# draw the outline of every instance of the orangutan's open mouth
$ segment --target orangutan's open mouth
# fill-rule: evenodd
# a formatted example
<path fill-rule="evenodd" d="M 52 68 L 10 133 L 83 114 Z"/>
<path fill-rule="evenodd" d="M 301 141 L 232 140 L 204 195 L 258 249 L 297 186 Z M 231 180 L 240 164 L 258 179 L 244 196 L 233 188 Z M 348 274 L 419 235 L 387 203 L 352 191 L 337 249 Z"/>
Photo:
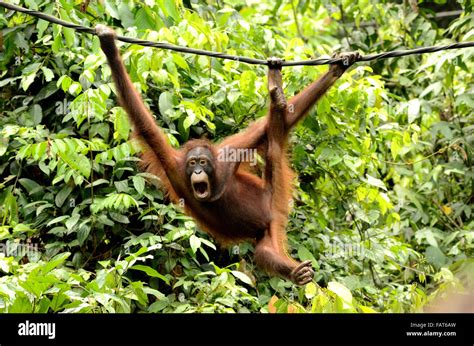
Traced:
<path fill-rule="evenodd" d="M 210 186 L 208 180 L 206 176 L 200 177 L 193 175 L 191 177 L 192 187 L 194 195 L 197 200 L 207 200 L 210 196 Z"/>

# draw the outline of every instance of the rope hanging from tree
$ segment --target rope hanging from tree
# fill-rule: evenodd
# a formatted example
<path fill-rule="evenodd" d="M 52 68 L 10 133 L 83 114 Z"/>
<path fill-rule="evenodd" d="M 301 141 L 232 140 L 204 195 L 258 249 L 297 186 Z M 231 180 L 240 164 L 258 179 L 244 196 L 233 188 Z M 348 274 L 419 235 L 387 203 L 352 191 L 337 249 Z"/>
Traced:
<path fill-rule="evenodd" d="M 128 43 L 141 45 L 141 46 L 158 48 L 186 53 L 242 62 L 257 65 L 268 65 L 267 59 L 258 59 L 198 49 L 180 46 L 162 42 L 156 42 L 122 36 L 117 36 L 117 40 Z M 474 47 L 474 41 L 461 42 L 439 46 L 431 46 L 405 50 L 397 50 L 368 55 L 359 57 L 356 61 L 367 61 L 418 54 L 438 52 L 438 51 L 463 48 Z M 53 23 L 82 32 L 96 35 L 95 29 L 65 21 L 39 11 L 28 9 L 1 1 L 0 6 L 15 11 L 25 13 L 44 20 Z M 283 61 L 281 66 L 295 66 L 308 65 L 312 66 L 338 63 L 343 60 L 339 58 L 321 58 L 312 60 L 298 61 Z"/>

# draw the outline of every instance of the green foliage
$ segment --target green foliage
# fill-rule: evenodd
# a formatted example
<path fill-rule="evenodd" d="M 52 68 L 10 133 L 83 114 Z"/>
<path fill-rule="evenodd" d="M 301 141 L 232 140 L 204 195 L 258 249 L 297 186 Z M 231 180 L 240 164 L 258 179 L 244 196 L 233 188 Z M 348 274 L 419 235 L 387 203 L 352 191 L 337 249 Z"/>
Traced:
<path fill-rule="evenodd" d="M 473 49 L 464 49 L 358 64 L 341 78 L 292 135 L 292 161 L 299 178 L 288 229 L 291 255 L 302 260 L 311 260 L 316 270 L 316 282 L 299 288 L 280 278 L 270 278 L 252 265 L 252 249 L 247 243 L 229 250 L 216 248 L 215 243 L 157 189 L 158 179 L 137 169 L 139 146 L 129 138 L 131 129 L 124 111 L 117 104 L 109 69 L 97 38 L 21 14 L 0 10 L 0 96 L 0 312 L 419 312 L 430 301 L 450 288 L 461 290 L 473 284 L 474 223 L 472 205 L 474 193 L 473 152 L 474 136 Z M 341 50 L 358 50 L 363 54 L 474 39 L 472 5 L 467 1 L 460 1 L 464 14 L 447 22 L 429 16 L 429 4 L 356 1 L 266 1 L 224 0 L 213 6 L 199 0 L 190 10 L 180 1 L 92 1 L 83 13 L 77 1 L 48 0 L 38 4 L 29 0 L 13 2 L 91 27 L 100 22 L 114 27 L 123 35 L 258 58 L 277 55 L 289 60 L 303 60 Z M 241 129 L 266 112 L 267 94 L 264 67 L 125 44 L 121 49 L 132 79 L 173 146 L 203 135 L 216 141 Z M 290 97 L 328 68 L 307 66 L 283 69 L 285 89 Z"/>

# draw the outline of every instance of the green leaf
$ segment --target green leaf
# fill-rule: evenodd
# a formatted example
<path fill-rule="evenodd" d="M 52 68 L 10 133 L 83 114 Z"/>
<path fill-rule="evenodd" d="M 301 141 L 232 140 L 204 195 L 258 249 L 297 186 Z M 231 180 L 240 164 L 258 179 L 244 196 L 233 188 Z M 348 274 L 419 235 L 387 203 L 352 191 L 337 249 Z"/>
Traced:
<path fill-rule="evenodd" d="M 17 296 L 9 308 L 9 313 L 33 313 L 33 307 L 29 300 L 25 295 L 24 297 L 24 293 L 22 293 L 17 295 Z"/>
<path fill-rule="evenodd" d="M 137 12 L 135 16 L 135 23 L 137 28 L 141 30 L 154 30 L 155 28 L 155 24 L 153 19 L 148 13 L 147 8 L 140 8 Z"/>
<path fill-rule="evenodd" d="M 79 228 L 77 232 L 77 239 L 79 243 L 80 246 L 82 246 L 89 236 L 91 229 L 92 228 L 88 225 L 83 223 Z"/>
<path fill-rule="evenodd" d="M 72 82 L 72 83 L 69 87 L 67 91 L 72 95 L 79 95 L 79 94 L 82 90 L 82 85 L 78 82 Z"/>
<path fill-rule="evenodd" d="M 60 216 L 55 218 L 51 220 L 47 223 L 47 226 L 50 226 L 54 224 L 62 221 L 69 218 L 71 216 L 67 215 L 62 215 Z"/>
<path fill-rule="evenodd" d="M 253 71 L 249 70 L 248 70 L 246 71 L 245 71 L 241 74 L 239 84 L 240 82 L 240 89 L 244 95 L 250 97 L 254 95 L 256 90 L 256 75 Z"/>
<path fill-rule="evenodd" d="M 187 71 L 189 71 L 189 67 L 185 59 L 182 55 L 178 54 L 172 54 L 173 60 L 174 63 L 179 67 Z"/>
<path fill-rule="evenodd" d="M 114 135 L 114 139 L 119 140 L 126 140 L 128 139 L 131 128 L 130 123 L 128 119 L 127 113 L 120 107 L 117 107 L 113 108 L 112 113 L 115 117 L 114 118 L 114 128 L 115 130 Z"/>
<path fill-rule="evenodd" d="M 173 109 L 176 104 L 175 99 L 172 93 L 165 91 L 160 94 L 159 99 L 159 110 L 162 115 L 164 115 L 169 116 L 173 114 Z"/>
<path fill-rule="evenodd" d="M 162 7 L 165 13 L 165 15 L 171 17 L 174 21 L 175 23 L 179 22 L 180 16 L 174 0 L 164 0 L 162 3 Z"/>
<path fill-rule="evenodd" d="M 137 270 L 145 272 L 148 276 L 158 278 L 162 280 L 166 283 L 169 284 L 169 279 L 164 276 L 156 271 L 156 270 L 148 266 L 142 265 L 135 265 L 129 268 L 132 269 Z"/>
<path fill-rule="evenodd" d="M 40 161 L 40 164 L 42 161 L 40 160 L 45 160 L 43 156 L 46 152 L 48 148 L 48 143 L 45 141 L 43 142 L 32 145 L 31 150 L 32 154 L 34 159 Z"/>
<path fill-rule="evenodd" d="M 44 187 L 40 185 L 34 181 L 30 179 L 26 178 L 22 178 L 18 180 L 21 185 L 25 188 L 29 195 L 32 195 L 39 192 L 43 191 Z"/>
<path fill-rule="evenodd" d="M 352 295 L 349 289 L 347 288 L 343 285 L 337 282 L 331 282 L 328 283 L 327 289 L 335 294 L 342 299 L 345 304 L 348 306 L 344 306 L 344 308 L 351 307 L 352 307 Z"/>
<path fill-rule="evenodd" d="M 120 181 L 115 181 L 114 184 L 115 187 L 117 192 L 126 192 L 129 190 L 128 181 L 129 180 L 122 180 Z M 124 194 L 120 194 L 119 196 L 124 196 Z M 125 206 L 125 203 L 124 204 Z"/>
<path fill-rule="evenodd" d="M 191 234 L 189 241 L 190 241 L 190 245 L 193 252 L 194 253 L 196 253 L 197 249 L 201 246 L 201 242 L 199 238 L 193 234 L 192 236 Z"/>
<path fill-rule="evenodd" d="M 51 302 L 47 297 L 43 297 L 39 302 L 38 304 L 35 312 L 38 313 L 47 313 L 51 304 Z"/>
<path fill-rule="evenodd" d="M 252 281 L 249 276 L 242 272 L 240 271 L 234 270 L 230 272 L 237 278 L 246 284 L 250 286 L 254 287 L 254 283 Z"/>
<path fill-rule="evenodd" d="M 81 154 L 77 154 L 73 152 L 66 152 L 60 150 L 59 155 L 63 161 L 67 163 L 71 168 L 79 173 L 86 178 L 89 178 L 91 171 L 91 165 L 89 159 L 85 156 Z"/>
<path fill-rule="evenodd" d="M 433 247 L 436 248 L 438 248 L 438 243 L 435 237 L 435 236 L 434 232 L 430 229 L 429 228 L 426 228 L 419 230 L 415 233 L 415 237 L 418 239 L 425 238 L 427 243 Z"/>
<path fill-rule="evenodd" d="M 315 296 L 317 292 L 317 288 L 315 284 L 312 281 L 305 286 L 305 296 L 307 299 L 311 299 Z"/>
<path fill-rule="evenodd" d="M 129 224 L 130 222 L 130 221 L 126 215 L 121 214 L 114 212 L 110 212 L 110 215 L 111 219 L 117 222 L 125 224 Z"/>
<path fill-rule="evenodd" d="M 359 305 L 358 308 L 364 313 L 376 313 L 378 312 L 373 309 L 367 306 Z"/>
<path fill-rule="evenodd" d="M 75 37 L 75 30 L 71 28 L 64 27 L 63 26 L 62 31 L 64 38 L 64 40 L 68 48 L 74 47 Z M 60 9 L 61 17 L 65 20 L 70 21 L 69 17 L 65 9 Z"/>
<path fill-rule="evenodd" d="M 137 192 L 141 195 L 143 194 L 145 187 L 145 179 L 142 177 L 137 175 L 132 178 L 134 187 Z"/>
<path fill-rule="evenodd" d="M 401 138 L 395 135 L 396 136 L 392 137 L 390 150 L 391 149 L 392 158 L 395 160 L 398 156 L 402 149 L 402 142 Z"/>
<path fill-rule="evenodd" d="M 190 111 L 191 112 L 188 112 L 187 111 L 188 115 L 183 122 L 183 125 L 184 129 L 187 129 L 191 127 L 194 123 L 196 119 L 196 117 L 194 113 Z"/>
<path fill-rule="evenodd" d="M 129 4 L 125 2 L 119 2 L 118 8 L 119 18 L 122 23 L 123 27 L 128 28 L 126 27 L 131 27 L 135 26 L 135 19 L 133 14 L 130 8 L 129 9 Z"/>
<path fill-rule="evenodd" d="M 456 101 L 455 102 L 456 106 L 458 106 L 464 104 L 468 107 L 474 109 L 474 94 L 471 93 L 471 94 L 464 93 L 456 97 Z"/>
<path fill-rule="evenodd" d="M 49 273 L 50 271 L 64 263 L 65 261 L 71 254 L 70 252 L 66 252 L 57 255 L 50 259 L 41 269 L 42 274 L 45 275 Z"/>
<path fill-rule="evenodd" d="M 44 66 L 42 66 L 41 69 L 43 72 L 45 80 L 48 82 L 54 79 L 54 74 L 52 70 Z"/>
<path fill-rule="evenodd" d="M 148 307 L 148 312 L 153 313 L 161 312 L 162 310 L 168 306 L 169 306 L 169 301 L 166 297 L 162 299 L 156 301 Z"/>
<path fill-rule="evenodd" d="M 32 63 L 24 68 L 22 72 L 23 75 L 34 74 L 37 72 L 42 64 L 40 63 Z"/>
<path fill-rule="evenodd" d="M 319 268 L 319 265 L 317 261 L 311 252 L 303 246 L 299 246 L 298 249 L 298 256 L 302 262 L 303 261 L 309 260 L 311 261 L 314 268 Z"/>
<path fill-rule="evenodd" d="M 63 91 L 66 92 L 69 88 L 71 84 L 73 81 L 69 76 L 65 75 L 61 77 L 60 77 L 57 82 L 57 86 L 59 87 L 60 86 Z"/>
<path fill-rule="evenodd" d="M 440 82 L 430 83 L 429 85 L 419 96 L 419 98 L 422 98 L 432 92 L 433 92 L 434 95 L 438 95 L 441 92 L 442 88 L 442 83 Z"/>
<path fill-rule="evenodd" d="M 55 203 L 57 207 L 62 207 L 64 203 L 72 191 L 74 189 L 69 185 L 64 185 L 62 189 L 59 191 L 55 197 Z"/>
<path fill-rule="evenodd" d="M 442 267 L 446 264 L 448 260 L 446 256 L 444 254 L 438 247 L 434 246 L 428 246 L 425 252 L 425 255 L 428 262 L 432 264 L 437 268 L 441 268 Z"/>
<path fill-rule="evenodd" d="M 408 102 L 408 122 L 411 123 L 419 117 L 420 109 L 420 103 L 419 99 L 413 99 Z"/>
<path fill-rule="evenodd" d="M 8 138 L 1 138 L 0 141 L 0 156 L 3 156 L 6 152 L 8 148 L 8 144 L 9 142 Z"/>
<path fill-rule="evenodd" d="M 113 18 L 118 19 L 120 19 L 119 13 L 115 2 L 116 1 L 104 0 L 104 4 L 105 8 L 107 14 Z"/>
<path fill-rule="evenodd" d="M 71 217 L 65 222 L 65 225 L 69 232 L 70 231 L 71 231 L 75 225 L 76 225 L 80 218 L 80 214 L 76 214 Z"/>
<path fill-rule="evenodd" d="M 379 179 L 372 176 L 368 174 L 366 174 L 366 178 L 367 178 L 366 182 L 370 185 L 380 188 L 386 191 L 387 191 L 387 189 L 384 183 Z"/>

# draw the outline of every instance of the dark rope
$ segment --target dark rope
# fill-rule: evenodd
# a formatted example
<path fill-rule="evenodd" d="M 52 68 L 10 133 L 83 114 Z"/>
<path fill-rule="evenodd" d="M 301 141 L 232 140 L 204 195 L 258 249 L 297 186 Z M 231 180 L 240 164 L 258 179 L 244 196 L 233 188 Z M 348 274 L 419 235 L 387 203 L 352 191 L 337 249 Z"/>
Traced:
<path fill-rule="evenodd" d="M 232 55 L 216 52 L 179 46 L 167 43 L 159 42 L 155 42 L 138 39 L 122 36 L 117 36 L 117 40 L 128 43 L 141 45 L 141 46 L 158 48 L 192 54 L 201 55 L 247 63 L 257 65 L 269 65 L 267 60 Z M 435 52 L 443 50 L 447 50 L 461 48 L 474 47 L 474 41 L 470 41 L 438 46 L 434 46 L 424 47 L 406 50 L 398 50 L 364 56 L 360 56 L 356 61 L 365 61 L 410 55 Z M 28 14 L 50 22 L 64 26 L 78 31 L 96 35 L 95 29 L 68 22 L 38 11 L 28 9 L 1 1 L 0 6 L 11 10 Z M 300 61 L 283 61 L 281 66 L 316 65 L 332 64 L 342 62 L 342 58 L 319 58 L 319 59 Z"/>

